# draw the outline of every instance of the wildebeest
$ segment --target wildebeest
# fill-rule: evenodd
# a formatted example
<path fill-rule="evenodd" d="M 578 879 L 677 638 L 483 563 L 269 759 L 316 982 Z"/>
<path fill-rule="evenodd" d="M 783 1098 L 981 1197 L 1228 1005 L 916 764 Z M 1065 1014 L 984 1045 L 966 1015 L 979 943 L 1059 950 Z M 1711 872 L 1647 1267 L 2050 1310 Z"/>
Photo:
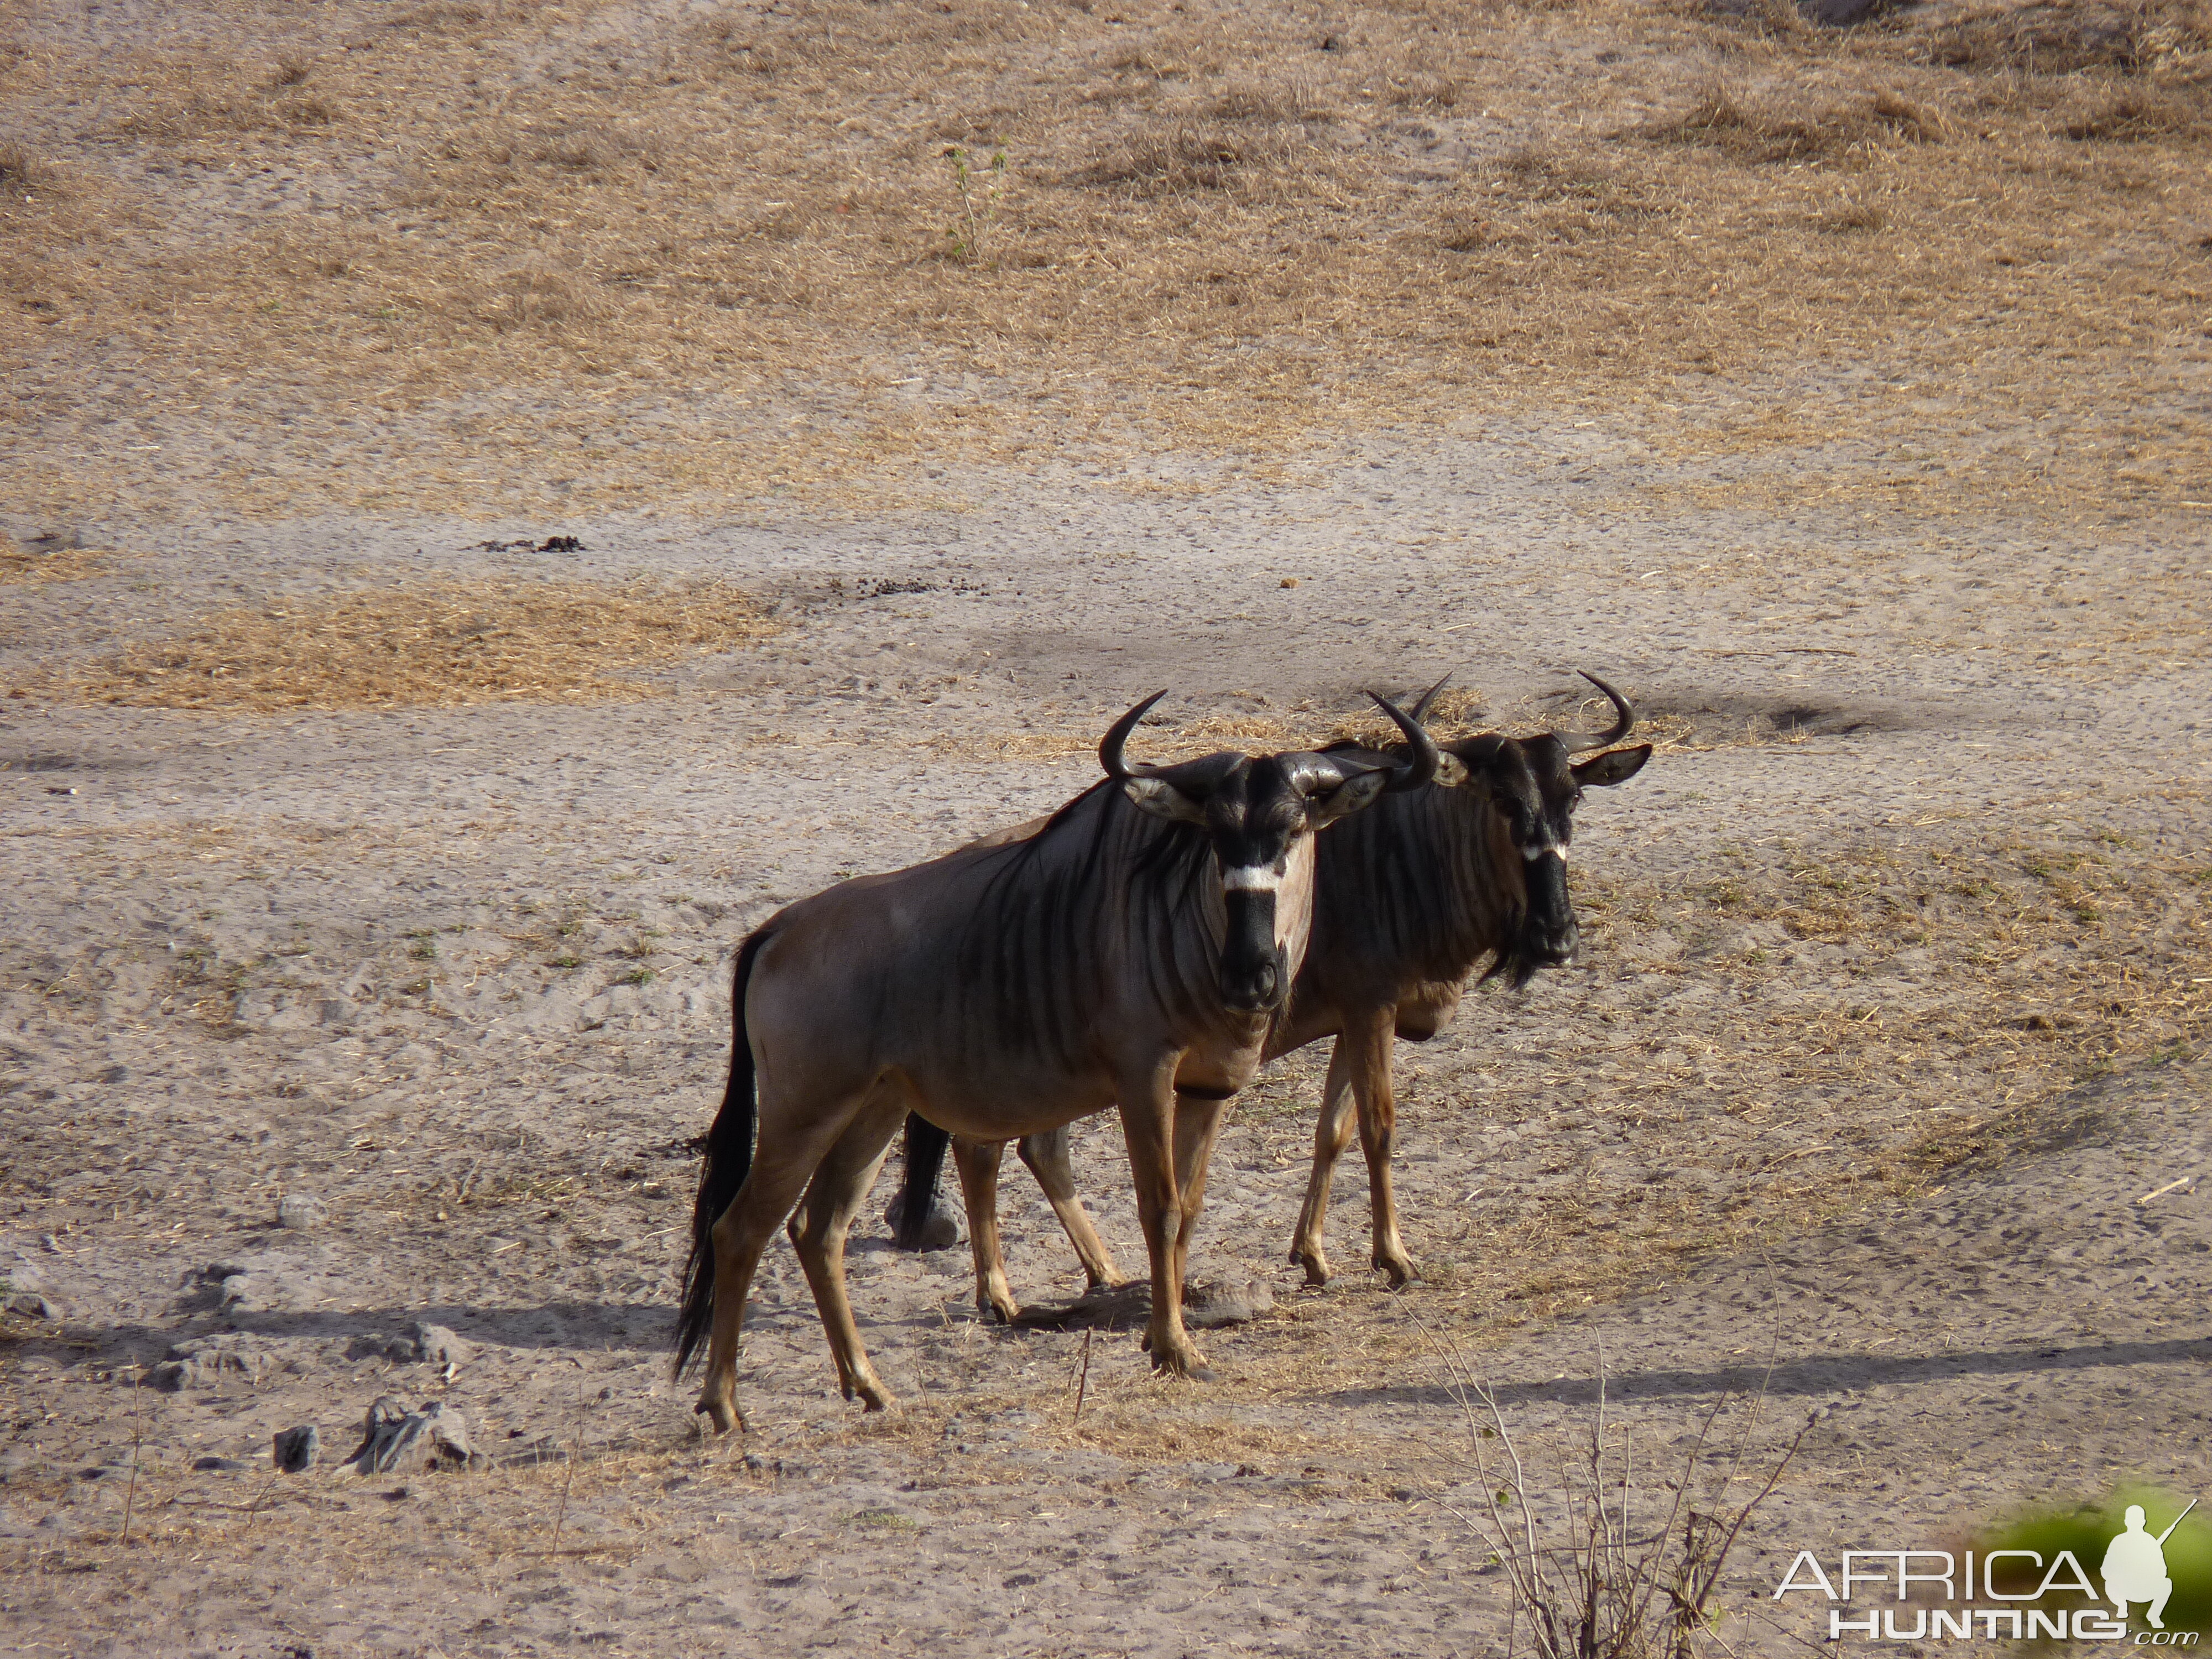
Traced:
<path fill-rule="evenodd" d="M 1353 1106 L 1370 1174 L 1375 1264 L 1399 1287 L 1417 1273 L 1400 1237 L 1391 1174 L 1395 1109 L 1391 1075 L 1392 1036 L 1425 1042 L 1443 1026 L 1484 957 L 1492 958 L 1482 978 L 1505 975 L 1517 989 L 1541 968 L 1571 961 L 1579 939 L 1565 873 L 1573 812 L 1586 787 L 1616 785 L 1635 775 L 1650 757 L 1650 746 L 1612 750 L 1633 727 L 1634 709 L 1611 685 L 1586 674 L 1613 705 L 1614 725 L 1601 734 L 1510 738 L 1488 733 L 1443 744 L 1439 772 L 1431 787 L 1389 798 L 1318 843 L 1313 932 L 1304 967 L 1263 1047 L 1268 1060 L 1334 1035 L 1308 1189 L 1290 1252 L 1316 1285 L 1331 1276 L 1322 1240 L 1334 1166 L 1350 1141 Z M 968 1204 L 980 1305 L 1010 1321 L 1017 1312 L 998 1247 L 994 1188 L 1002 1147 L 954 1143 Z M 1026 1138 L 1020 1150 L 1069 1232 L 1094 1289 L 1118 1282 L 1114 1267 L 1075 1195 L 1065 1127 Z M 927 1122 L 908 1121 L 905 1182 L 891 1208 L 903 1235 L 927 1208 L 948 1138 Z M 1425 716 L 1442 680 L 1414 705 L 1416 720 Z M 1343 757 L 1370 753 L 1347 744 L 1322 752 Z M 1569 757 L 1595 748 L 1609 751 L 1574 765 Z"/>
<path fill-rule="evenodd" d="M 1102 780 L 1020 840 L 969 848 L 910 869 L 846 882 L 781 910 L 742 942 L 734 969 L 732 1063 L 725 1100 L 708 1138 L 679 1319 L 677 1370 L 710 1338 L 699 1409 L 722 1431 L 737 1425 L 734 1373 L 744 1306 L 762 1252 L 785 1217 L 826 1330 L 845 1395 L 880 1410 L 890 1398 L 866 1358 L 844 1288 L 845 1233 L 902 1117 L 911 1111 L 951 1132 L 994 1143 L 1059 1127 L 1119 1103 L 1155 1289 L 1149 1344 L 1156 1367 L 1205 1375 L 1180 1316 L 1185 1258 L 1224 1105 L 1256 1071 L 1272 1018 L 1298 974 L 1310 931 L 1316 833 L 1393 789 L 1416 790 L 1433 776 L 1439 754 L 1416 720 L 1383 702 L 1407 739 L 1404 756 L 1223 753 L 1164 768 L 1130 769 L 1122 754 L 1130 732 L 1162 692 L 1125 714 L 1101 743 Z"/>

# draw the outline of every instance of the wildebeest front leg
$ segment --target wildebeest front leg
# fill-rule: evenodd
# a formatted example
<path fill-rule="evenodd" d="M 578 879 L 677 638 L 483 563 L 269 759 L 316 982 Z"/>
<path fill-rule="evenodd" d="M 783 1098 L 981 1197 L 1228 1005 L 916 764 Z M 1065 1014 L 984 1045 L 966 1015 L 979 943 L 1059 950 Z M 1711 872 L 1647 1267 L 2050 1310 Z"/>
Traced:
<path fill-rule="evenodd" d="M 1325 1285 L 1333 1274 L 1322 1243 L 1334 1167 L 1348 1146 L 1354 1132 L 1351 1057 L 1346 1039 L 1340 1035 L 1333 1046 L 1316 1134 L 1314 1158 L 1306 1194 L 1294 1236 L 1290 1260 L 1304 1267 L 1309 1285 Z"/>
<path fill-rule="evenodd" d="M 1392 1048 L 1395 1034 L 1395 1010 L 1387 1010 L 1348 1025 L 1339 1039 L 1339 1051 L 1352 1048 L 1349 1068 L 1358 1106 L 1358 1125 L 1369 1173 L 1373 1232 L 1373 1265 L 1387 1273 L 1393 1289 L 1401 1288 L 1419 1274 L 1399 1236 L 1391 1163 L 1395 1142 L 1395 1100 L 1391 1076 Z"/>
<path fill-rule="evenodd" d="M 1122 1122 L 1139 1216 L 1150 1261 L 1152 1300 L 1146 1340 L 1155 1369 L 1170 1370 L 1206 1381 L 1212 1377 L 1202 1356 L 1190 1340 L 1181 1314 L 1182 1279 L 1177 1264 L 1183 1220 L 1176 1169 L 1176 1114 L 1171 1065 L 1124 1085 L 1120 1093 Z"/>
<path fill-rule="evenodd" d="M 1176 1268 L 1178 1294 L 1187 1279 L 1188 1247 L 1202 1204 L 1212 1152 L 1229 1103 L 1225 1099 L 1178 1095 L 1176 1120 L 1176 1165 L 1181 1219 L 1177 1235 Z"/>
<path fill-rule="evenodd" d="M 1019 1156 L 1046 1194 L 1085 1270 L 1090 1291 L 1115 1288 L 1126 1282 L 1095 1230 L 1077 1192 L 1071 1165 L 1071 1134 L 1069 1126 L 1024 1137 L 1018 1145 Z"/>
<path fill-rule="evenodd" d="M 998 1179 L 1004 1148 L 1004 1141 L 978 1141 L 955 1136 L 951 1146 L 965 1204 L 976 1279 L 976 1300 L 979 1311 L 1011 1325 L 1019 1311 L 1006 1276 L 998 1225 Z"/>
<path fill-rule="evenodd" d="M 844 1251 L 848 1228 L 870 1190 L 906 1110 L 902 1099 L 890 1098 L 871 1103 L 834 1145 L 817 1170 L 794 1219 L 793 1243 L 816 1299 L 847 1399 L 859 1397 L 868 1412 L 886 1409 L 892 1399 L 872 1368 L 852 1312 L 845 1283 Z"/>

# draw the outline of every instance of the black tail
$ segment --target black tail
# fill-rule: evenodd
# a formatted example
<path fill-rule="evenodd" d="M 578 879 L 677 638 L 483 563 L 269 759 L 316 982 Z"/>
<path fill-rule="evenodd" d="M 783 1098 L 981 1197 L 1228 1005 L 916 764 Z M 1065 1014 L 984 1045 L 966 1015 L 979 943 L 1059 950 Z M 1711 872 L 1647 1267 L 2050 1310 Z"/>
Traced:
<path fill-rule="evenodd" d="M 705 1139 L 705 1159 L 695 1206 L 691 1247 L 684 1273 L 674 1372 L 679 1377 L 709 1331 L 713 1318 L 715 1263 L 711 1229 L 746 1180 L 752 1162 L 757 1111 L 754 1067 L 744 1012 L 747 988 L 755 958 L 769 935 L 757 932 L 744 941 L 736 960 L 733 979 L 733 1050 L 725 1100 Z"/>
<path fill-rule="evenodd" d="M 933 1209 L 943 1162 L 951 1140 L 950 1133 L 912 1112 L 906 1120 L 902 1182 L 888 1212 L 893 1222 L 895 1247 L 908 1252 L 924 1249 L 923 1229 Z"/>

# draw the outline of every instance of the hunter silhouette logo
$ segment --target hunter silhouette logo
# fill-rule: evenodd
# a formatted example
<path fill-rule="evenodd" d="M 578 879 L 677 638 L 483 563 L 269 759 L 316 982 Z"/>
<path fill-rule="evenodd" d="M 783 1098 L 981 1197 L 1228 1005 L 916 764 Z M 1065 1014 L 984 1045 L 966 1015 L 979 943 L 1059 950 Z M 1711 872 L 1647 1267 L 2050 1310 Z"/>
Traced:
<path fill-rule="evenodd" d="M 2161 1616 L 2174 1589 L 2164 1559 L 2164 1543 L 2197 1503 L 2194 1498 L 2161 1534 L 2153 1537 L 2145 1531 L 2146 1512 L 2141 1505 L 2130 1505 L 2124 1514 L 2125 1529 L 2111 1540 L 2100 1569 L 2107 1598 L 2114 1604 L 2118 1619 L 2126 1620 L 2130 1602 L 2148 1603 L 2147 1621 L 2155 1631 L 2165 1628 Z"/>
<path fill-rule="evenodd" d="M 2202 1528 L 2176 1534 L 2198 1500 L 2174 1506 L 2146 1492 L 2141 1497 L 2171 1520 L 2154 1534 L 2145 1501 L 2128 1502 L 2116 1516 L 2114 1506 L 2028 1516 L 1964 1551 L 1922 1548 L 1849 1549 L 1841 1553 L 1833 1572 L 1811 1551 L 1799 1551 L 1771 1595 L 1778 1601 L 1800 1592 L 1826 1600 L 1829 1641 L 1858 1633 L 1875 1642 L 1977 1640 L 2115 1642 L 2141 1648 L 2197 1648 L 2202 1631 L 2166 1627 L 2170 1601 L 2176 1624 L 2201 1625 L 2208 1610 L 2208 1542 Z"/>

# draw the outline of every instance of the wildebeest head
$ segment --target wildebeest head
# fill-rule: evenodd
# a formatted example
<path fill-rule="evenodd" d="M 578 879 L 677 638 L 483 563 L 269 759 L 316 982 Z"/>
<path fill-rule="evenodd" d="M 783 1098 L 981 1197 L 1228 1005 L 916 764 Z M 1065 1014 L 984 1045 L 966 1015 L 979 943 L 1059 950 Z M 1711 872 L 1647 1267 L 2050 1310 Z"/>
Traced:
<path fill-rule="evenodd" d="M 1161 768 L 1127 765 L 1122 750 L 1132 730 L 1164 690 L 1131 708 L 1110 730 L 1099 748 L 1101 763 L 1141 811 L 1201 829 L 1211 843 L 1226 922 L 1218 980 L 1223 1000 L 1231 1009 L 1255 1013 L 1276 1008 L 1288 994 L 1294 975 L 1293 948 L 1302 952 L 1311 908 L 1314 835 L 1329 824 L 1372 803 L 1382 792 L 1416 789 L 1436 775 L 1439 751 L 1419 723 L 1382 696 L 1369 693 L 1407 738 L 1408 755 L 1400 762 L 1299 750 L 1259 757 L 1229 751 Z"/>
<path fill-rule="evenodd" d="M 1520 867 L 1524 898 L 1517 934 L 1500 952 L 1490 972 L 1508 975 L 1517 988 L 1542 968 L 1571 962 L 1578 945 L 1578 928 L 1567 885 L 1566 866 L 1574 811 L 1587 787 L 1617 785 L 1637 775 L 1652 754 L 1649 744 L 1626 749 L 1611 749 L 1631 732 L 1634 709 L 1612 686 L 1585 673 L 1612 703 L 1617 720 L 1602 734 L 1547 733 L 1516 739 L 1488 733 L 1443 745 L 1438 784 L 1488 792 L 1501 864 Z M 1441 681 L 1415 705 L 1415 719 L 1424 714 Z M 1571 763 L 1570 757 L 1592 750 L 1608 750 L 1584 762 Z"/>

